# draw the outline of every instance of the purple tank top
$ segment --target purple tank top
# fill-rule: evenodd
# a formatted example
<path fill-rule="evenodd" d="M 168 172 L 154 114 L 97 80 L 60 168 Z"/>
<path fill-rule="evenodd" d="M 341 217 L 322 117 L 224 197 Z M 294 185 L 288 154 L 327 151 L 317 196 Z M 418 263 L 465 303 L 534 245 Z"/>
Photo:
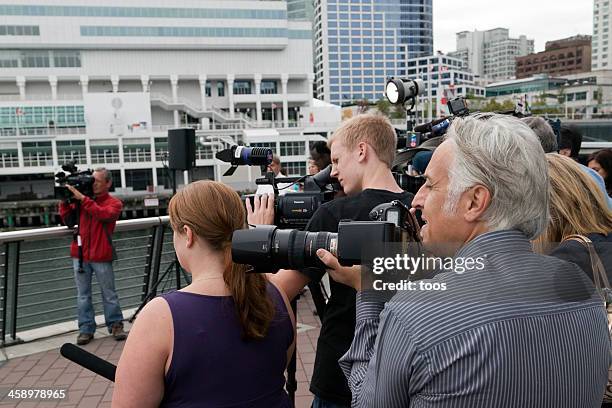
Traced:
<path fill-rule="evenodd" d="M 284 301 L 276 288 L 268 283 L 267 291 L 275 306 L 276 313 L 265 338 L 257 341 L 242 341 L 241 336 L 241 327 L 235 312 L 233 297 L 210 296 L 176 291 L 161 295 L 169 304 L 173 320 L 174 338 L 172 361 L 165 379 L 165 393 L 160 407 L 251 407 L 282 408 L 292 406 L 284 389 L 285 381 L 284 373 L 287 362 L 286 352 L 294 337 L 293 328 Z"/>

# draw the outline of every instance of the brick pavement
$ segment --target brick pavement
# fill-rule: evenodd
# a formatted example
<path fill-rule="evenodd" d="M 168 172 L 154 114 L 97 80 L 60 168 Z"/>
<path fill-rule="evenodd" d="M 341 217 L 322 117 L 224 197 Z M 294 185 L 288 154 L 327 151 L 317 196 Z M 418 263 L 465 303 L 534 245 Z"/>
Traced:
<path fill-rule="evenodd" d="M 0 390 L 17 389 L 21 388 L 40 389 L 44 388 L 63 389 L 67 390 L 67 398 L 60 401 L 31 401 L 27 400 L 15 401 L 0 401 L 0 408 L 28 408 L 81 407 L 85 408 L 98 407 L 105 408 L 111 406 L 113 383 L 61 357 L 58 348 L 10 359 L 0 366 Z M 309 391 L 309 381 L 312 375 L 317 340 L 320 329 L 319 319 L 311 312 L 315 309 L 308 291 L 298 302 L 298 330 L 297 345 L 298 351 L 296 375 L 298 386 L 296 393 L 296 408 L 311 407 L 312 395 Z M 99 338 L 97 331 L 95 340 L 82 348 L 115 364 L 119 359 L 124 343 L 115 341 L 110 337 Z M 74 341 L 77 333 L 73 334 L 70 341 Z"/>

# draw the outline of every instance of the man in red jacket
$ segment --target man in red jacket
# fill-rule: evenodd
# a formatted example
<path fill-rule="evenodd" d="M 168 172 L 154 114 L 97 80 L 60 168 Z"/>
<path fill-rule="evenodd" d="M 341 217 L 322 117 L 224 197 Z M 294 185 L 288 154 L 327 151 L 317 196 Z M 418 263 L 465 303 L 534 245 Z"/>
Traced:
<path fill-rule="evenodd" d="M 106 325 L 109 331 L 117 341 L 124 340 L 127 336 L 123 329 L 123 317 L 115 287 L 112 265 L 113 257 L 113 250 L 111 238 L 117 220 L 121 214 L 122 202 L 118 199 L 110 196 L 108 192 L 112 182 L 111 173 L 104 168 L 99 168 L 94 171 L 93 199 L 84 195 L 71 185 L 66 187 L 72 192 L 80 207 L 80 218 L 78 222 L 78 235 L 71 245 L 71 256 L 73 260 L 77 290 L 77 299 L 79 334 L 77 338 L 77 344 L 82 345 L 89 343 L 93 338 L 96 327 L 94 310 L 92 300 L 92 274 L 95 273 L 102 292 L 103 305 Z M 77 208 L 77 203 L 69 204 L 63 201 L 59 208 L 61 218 L 65 223 Z M 82 260 L 82 268 L 79 259 L 79 240 L 81 244 Z"/>

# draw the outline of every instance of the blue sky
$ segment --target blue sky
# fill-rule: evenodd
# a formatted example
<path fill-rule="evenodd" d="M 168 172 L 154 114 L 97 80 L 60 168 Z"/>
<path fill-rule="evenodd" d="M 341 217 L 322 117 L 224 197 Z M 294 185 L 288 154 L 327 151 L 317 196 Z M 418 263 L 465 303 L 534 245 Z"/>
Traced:
<path fill-rule="evenodd" d="M 578 34 L 585 34 L 592 35 L 592 22 L 593 0 L 441 0 L 433 0 L 434 24 L 434 51 L 440 50 L 447 53 L 456 49 L 455 33 L 461 31 L 486 30 L 498 27 L 510 28 L 510 36 L 514 38 L 522 34 L 535 40 L 535 52 L 542 51 L 546 41 L 558 39 Z"/>

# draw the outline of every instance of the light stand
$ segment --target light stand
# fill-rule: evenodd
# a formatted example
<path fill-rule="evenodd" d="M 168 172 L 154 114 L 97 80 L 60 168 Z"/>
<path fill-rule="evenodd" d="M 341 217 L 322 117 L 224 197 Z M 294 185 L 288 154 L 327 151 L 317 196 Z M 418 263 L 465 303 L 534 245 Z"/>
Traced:
<path fill-rule="evenodd" d="M 174 269 L 174 275 L 176 283 L 176 289 L 177 291 L 181 289 L 181 271 L 183 274 L 186 282 L 189 282 L 187 275 L 181 267 L 175 251 L 174 256 L 174 260 L 168 265 L 166 269 L 153 285 L 149 291 L 144 297 L 141 303 L 135 312 L 129 319 L 130 323 L 134 321 L 137 315 L 147 303 L 157 295 L 157 288 L 161 283 L 166 282 L 167 278 L 171 276 L 170 272 Z M 164 162 L 164 167 L 167 177 L 170 170 L 172 171 L 172 198 L 176 193 L 176 169 L 170 169 Z M 162 229 L 161 234 L 163 235 L 165 227 L 162 225 Z"/>

